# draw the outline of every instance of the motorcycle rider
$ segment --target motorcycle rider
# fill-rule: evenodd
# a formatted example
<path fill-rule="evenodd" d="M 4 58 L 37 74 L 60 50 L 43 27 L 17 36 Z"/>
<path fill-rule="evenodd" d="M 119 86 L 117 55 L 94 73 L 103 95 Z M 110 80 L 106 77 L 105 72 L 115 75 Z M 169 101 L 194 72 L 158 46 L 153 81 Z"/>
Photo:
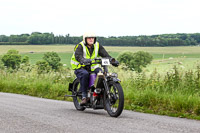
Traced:
<path fill-rule="evenodd" d="M 101 56 L 101 57 L 105 57 L 110 59 L 114 59 L 109 55 L 102 45 L 101 45 L 95 40 L 97 39 L 95 33 L 91 32 L 86 32 L 83 36 L 83 41 L 76 45 L 74 49 L 74 54 L 72 55 L 71 62 L 72 69 L 76 70 L 74 72 L 77 77 L 80 81 L 80 89 L 82 93 L 82 100 L 80 103 L 80 105 L 85 105 L 87 102 L 87 92 L 89 81 L 89 72 L 87 71 L 93 71 L 96 75 L 100 70 L 102 73 L 102 69 L 101 69 L 99 64 L 92 64 L 91 66 L 85 65 L 83 64 L 87 64 L 91 63 L 92 59 L 94 59 Z M 118 65 L 118 63 L 119 62 L 115 61 L 114 65 Z"/>

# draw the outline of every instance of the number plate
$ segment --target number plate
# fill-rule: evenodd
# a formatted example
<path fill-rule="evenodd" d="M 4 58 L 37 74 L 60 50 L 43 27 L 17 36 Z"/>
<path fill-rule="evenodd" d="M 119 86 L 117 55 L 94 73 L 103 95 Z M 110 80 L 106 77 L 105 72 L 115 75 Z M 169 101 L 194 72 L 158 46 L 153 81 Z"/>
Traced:
<path fill-rule="evenodd" d="M 102 59 L 102 65 L 110 65 L 110 63 L 109 59 Z"/>

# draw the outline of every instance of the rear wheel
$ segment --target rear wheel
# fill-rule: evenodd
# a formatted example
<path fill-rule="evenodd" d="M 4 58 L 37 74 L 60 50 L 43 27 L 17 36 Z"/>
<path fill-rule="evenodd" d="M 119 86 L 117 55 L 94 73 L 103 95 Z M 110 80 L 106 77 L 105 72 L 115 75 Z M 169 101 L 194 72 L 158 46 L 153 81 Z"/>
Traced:
<path fill-rule="evenodd" d="M 107 81 L 107 86 L 109 90 L 110 96 L 110 98 L 107 93 L 106 91 L 104 94 L 104 96 L 105 106 L 108 113 L 111 117 L 117 117 L 122 113 L 124 106 L 124 97 L 123 90 L 120 84 L 121 83 L 112 82 L 114 81 L 109 81 L 108 83 Z"/>
<path fill-rule="evenodd" d="M 73 97 L 73 100 L 75 108 L 80 111 L 84 111 L 85 109 L 85 107 L 81 106 L 80 107 L 80 103 L 82 99 L 82 95 L 80 89 L 80 80 L 79 82 L 78 78 L 74 81 L 73 86 L 73 88 L 72 95 L 76 95 L 77 96 Z"/>

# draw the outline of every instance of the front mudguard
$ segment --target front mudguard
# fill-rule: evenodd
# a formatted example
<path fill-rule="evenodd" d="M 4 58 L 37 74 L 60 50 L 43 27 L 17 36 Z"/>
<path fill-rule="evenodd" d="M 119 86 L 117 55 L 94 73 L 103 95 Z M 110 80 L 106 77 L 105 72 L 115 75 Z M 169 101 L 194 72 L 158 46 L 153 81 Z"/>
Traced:
<path fill-rule="evenodd" d="M 121 80 L 116 77 L 111 77 L 107 78 L 107 81 L 113 81 L 117 83 L 121 82 Z"/>
<path fill-rule="evenodd" d="M 111 79 L 113 80 L 112 81 L 116 82 L 117 83 L 121 82 L 121 80 L 115 77 Z"/>

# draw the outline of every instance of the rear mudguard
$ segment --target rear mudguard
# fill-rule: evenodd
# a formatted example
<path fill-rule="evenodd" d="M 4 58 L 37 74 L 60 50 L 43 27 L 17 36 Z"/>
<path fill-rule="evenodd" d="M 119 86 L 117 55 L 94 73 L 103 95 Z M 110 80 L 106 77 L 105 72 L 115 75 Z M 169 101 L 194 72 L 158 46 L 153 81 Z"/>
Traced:
<path fill-rule="evenodd" d="M 73 82 L 73 83 L 69 83 L 68 91 L 71 91 L 72 93 L 73 85 L 75 81 L 77 78 L 78 77 L 76 77 Z"/>

